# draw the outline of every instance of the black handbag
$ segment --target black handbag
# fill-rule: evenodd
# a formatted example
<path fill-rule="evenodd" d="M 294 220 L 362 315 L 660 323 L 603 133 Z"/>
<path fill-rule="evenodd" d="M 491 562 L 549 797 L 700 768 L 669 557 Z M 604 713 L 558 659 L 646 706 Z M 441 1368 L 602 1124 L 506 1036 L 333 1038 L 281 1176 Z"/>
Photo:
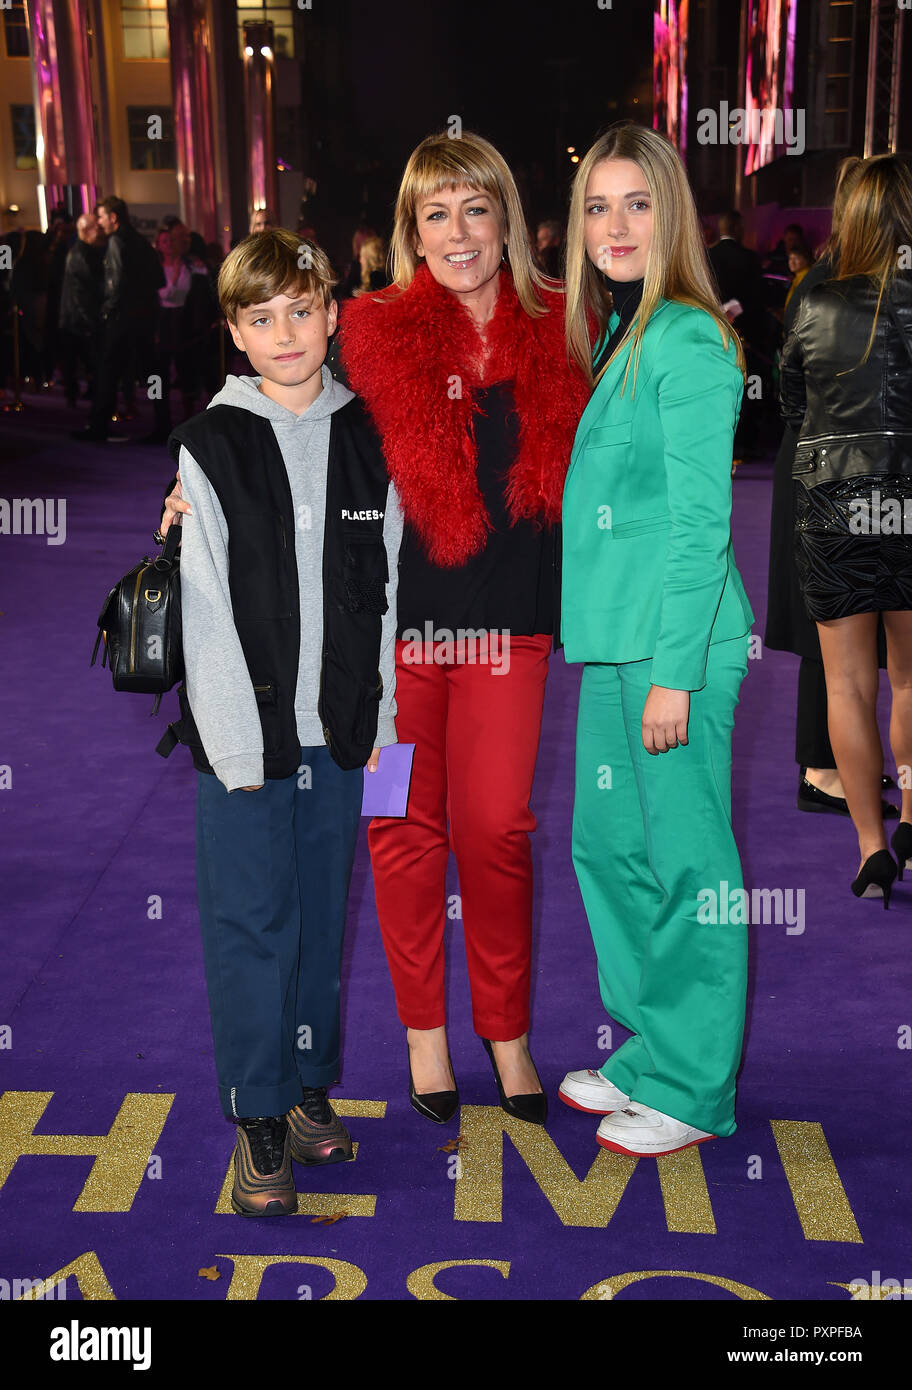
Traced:
<path fill-rule="evenodd" d="M 180 527 L 172 524 L 159 556 L 153 559 L 145 557 L 110 590 L 98 619 L 98 633 L 90 664 L 94 666 L 100 644 L 105 641 L 101 664 L 110 666 L 115 690 L 155 694 L 152 715 L 158 712 L 162 695 L 172 688 L 184 675 L 182 643 L 179 559 L 177 552 L 181 537 Z"/>

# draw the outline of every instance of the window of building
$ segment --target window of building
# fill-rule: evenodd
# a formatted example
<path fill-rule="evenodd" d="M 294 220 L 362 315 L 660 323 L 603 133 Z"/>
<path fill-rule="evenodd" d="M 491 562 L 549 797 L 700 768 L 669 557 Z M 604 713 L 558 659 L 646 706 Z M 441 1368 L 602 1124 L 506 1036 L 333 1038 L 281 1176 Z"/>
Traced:
<path fill-rule="evenodd" d="M 237 8 L 239 51 L 243 57 L 244 41 L 244 33 L 243 26 L 245 22 L 271 22 L 274 27 L 274 49 L 276 57 L 290 58 L 294 56 L 294 35 L 291 3 L 262 3 L 262 0 L 237 0 Z"/>
<path fill-rule="evenodd" d="M 6 57 L 28 57 L 30 52 L 24 0 L 15 0 L 8 6 L 4 6 L 2 11 L 6 53 Z"/>
<path fill-rule="evenodd" d="M 120 0 L 124 55 L 127 60 L 168 60 L 170 53 L 166 5 L 168 0 Z"/>
<path fill-rule="evenodd" d="M 176 170 L 176 156 L 172 108 L 163 106 L 155 107 L 141 107 L 127 106 L 128 133 L 130 152 L 130 168 L 136 170 Z"/>
<path fill-rule="evenodd" d="M 14 155 L 14 167 L 20 170 L 37 168 L 35 115 L 33 104 L 11 104 L 10 109 L 13 135 Z"/>

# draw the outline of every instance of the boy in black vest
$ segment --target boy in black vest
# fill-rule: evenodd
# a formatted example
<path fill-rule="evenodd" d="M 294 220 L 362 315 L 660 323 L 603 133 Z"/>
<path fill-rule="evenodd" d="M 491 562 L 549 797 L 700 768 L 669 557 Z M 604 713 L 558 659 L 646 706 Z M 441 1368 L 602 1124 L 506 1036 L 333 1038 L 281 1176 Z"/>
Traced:
<path fill-rule="evenodd" d="M 298 1210 L 290 1162 L 328 1163 L 352 1157 L 351 1139 L 327 1100 L 326 1087 L 338 1079 L 340 966 L 347 895 L 360 814 L 363 765 L 375 771 L 380 747 L 396 742 L 394 715 L 395 590 L 402 519 L 376 434 L 357 399 L 323 365 L 336 317 L 331 270 L 322 250 L 280 228 L 240 241 L 220 268 L 218 297 L 236 345 L 247 354 L 256 376 L 230 377 L 206 410 L 176 429 L 168 441 L 190 509 L 183 522 L 181 589 L 186 677 L 174 736 L 190 745 L 198 772 L 197 871 L 200 915 L 219 1090 L 224 1114 L 237 1125 L 232 1206 L 243 1215 L 282 1215 Z"/>

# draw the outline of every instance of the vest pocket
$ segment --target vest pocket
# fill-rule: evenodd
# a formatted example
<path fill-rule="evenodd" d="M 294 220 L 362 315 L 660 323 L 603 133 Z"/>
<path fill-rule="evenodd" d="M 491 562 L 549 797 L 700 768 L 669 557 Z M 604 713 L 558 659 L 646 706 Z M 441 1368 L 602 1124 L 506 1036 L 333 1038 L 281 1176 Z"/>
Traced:
<path fill-rule="evenodd" d="M 346 532 L 344 544 L 343 578 L 346 608 L 351 612 L 383 615 L 387 612 L 386 585 L 389 578 L 386 548 L 382 536 Z"/>

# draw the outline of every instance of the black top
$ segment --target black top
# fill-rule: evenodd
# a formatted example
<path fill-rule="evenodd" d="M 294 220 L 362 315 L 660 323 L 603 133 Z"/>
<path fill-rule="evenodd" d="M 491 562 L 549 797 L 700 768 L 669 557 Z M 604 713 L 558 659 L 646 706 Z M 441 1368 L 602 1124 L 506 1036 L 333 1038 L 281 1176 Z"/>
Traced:
<path fill-rule="evenodd" d="M 604 281 L 612 295 L 614 312 L 618 314 L 620 322 L 608 336 L 606 341 L 597 343 L 594 350 L 594 364 L 607 362 L 626 332 L 641 301 L 644 283 L 643 279 L 626 282 L 616 281 L 604 273 Z"/>
<path fill-rule="evenodd" d="M 459 567 L 445 568 L 431 563 L 414 528 L 406 521 L 401 544 L 398 596 L 399 637 L 415 628 L 424 640 L 427 622 L 434 629 L 508 630 L 517 637 L 553 633 L 556 618 L 555 583 L 555 537 L 553 529 L 522 520 L 512 526 L 505 501 L 506 478 L 518 452 L 519 420 L 515 411 L 511 383 L 505 382 L 476 393 L 481 412 L 473 416 L 477 455 L 477 480 L 493 527 L 484 550 Z"/>

